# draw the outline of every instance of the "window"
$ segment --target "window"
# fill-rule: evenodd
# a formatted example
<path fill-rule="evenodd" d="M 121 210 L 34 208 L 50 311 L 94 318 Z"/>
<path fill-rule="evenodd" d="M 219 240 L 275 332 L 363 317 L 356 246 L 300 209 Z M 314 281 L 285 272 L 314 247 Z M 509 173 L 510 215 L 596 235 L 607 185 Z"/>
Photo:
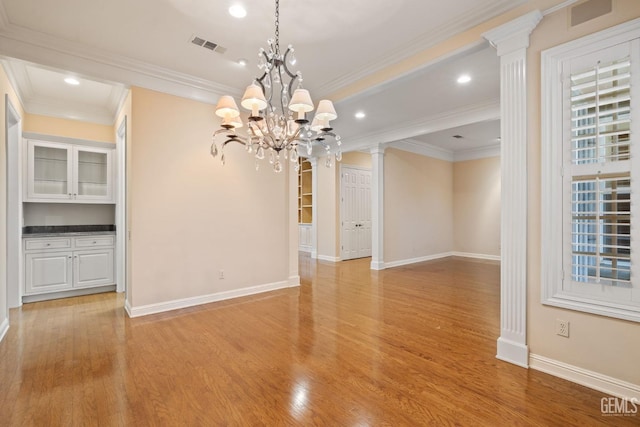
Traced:
<path fill-rule="evenodd" d="M 640 71 L 640 21 L 631 22 L 543 52 L 543 102 L 542 273 L 542 303 L 630 320 L 640 321 L 640 237 L 640 220 Z"/>

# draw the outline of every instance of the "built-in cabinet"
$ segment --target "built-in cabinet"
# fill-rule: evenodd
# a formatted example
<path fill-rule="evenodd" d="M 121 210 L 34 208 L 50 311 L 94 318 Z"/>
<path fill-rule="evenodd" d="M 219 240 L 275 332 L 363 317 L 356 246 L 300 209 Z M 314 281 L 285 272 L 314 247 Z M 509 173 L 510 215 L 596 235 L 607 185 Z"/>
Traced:
<path fill-rule="evenodd" d="M 24 202 L 86 203 L 114 203 L 113 166 L 113 149 L 72 144 L 32 140 L 27 140 L 27 158 Z"/>
<path fill-rule="evenodd" d="M 313 203 L 312 184 L 312 167 L 311 162 L 307 159 L 299 158 L 299 163 L 300 165 L 298 173 L 298 224 L 311 224 L 313 219 L 312 212 Z"/>
<path fill-rule="evenodd" d="M 298 181 L 298 208 L 299 238 L 299 245 L 298 247 L 300 251 L 311 252 L 312 248 L 313 197 L 312 184 L 312 176 L 313 172 L 311 163 L 309 159 L 299 158 Z"/>
<path fill-rule="evenodd" d="M 115 235 L 84 235 L 72 237 L 56 237 L 24 238 L 24 245 L 25 287 L 24 292 L 25 296 L 110 285 L 115 283 L 114 257 L 115 241 Z"/>

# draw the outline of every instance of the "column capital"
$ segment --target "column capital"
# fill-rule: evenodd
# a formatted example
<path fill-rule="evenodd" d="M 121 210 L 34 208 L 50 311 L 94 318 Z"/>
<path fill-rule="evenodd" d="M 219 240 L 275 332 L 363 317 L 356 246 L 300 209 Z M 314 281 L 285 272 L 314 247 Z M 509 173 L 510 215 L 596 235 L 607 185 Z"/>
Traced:
<path fill-rule="evenodd" d="M 370 150 L 371 155 L 376 154 L 384 155 L 386 149 L 386 145 L 384 144 L 378 144 L 376 145 L 371 147 Z"/>
<path fill-rule="evenodd" d="M 312 168 L 313 169 L 317 168 L 318 164 L 318 158 L 316 157 L 309 157 L 308 160 L 311 164 Z"/>
<path fill-rule="evenodd" d="M 543 17 L 542 13 L 538 10 L 535 10 L 484 33 L 482 36 L 492 44 L 497 50 L 498 56 L 502 56 L 520 49 L 526 49 L 529 45 L 529 37 L 531 33 L 539 23 Z"/>

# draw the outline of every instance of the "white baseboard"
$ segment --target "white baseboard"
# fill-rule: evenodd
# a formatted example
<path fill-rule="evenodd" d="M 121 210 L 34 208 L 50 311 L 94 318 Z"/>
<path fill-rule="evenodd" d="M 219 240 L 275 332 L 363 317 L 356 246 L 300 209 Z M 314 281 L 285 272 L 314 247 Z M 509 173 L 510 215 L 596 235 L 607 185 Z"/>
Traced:
<path fill-rule="evenodd" d="M 414 258 L 395 261 L 389 261 L 384 263 L 384 268 L 391 268 L 406 265 L 427 261 L 439 259 L 447 257 L 452 256 L 453 252 L 447 252 L 443 253 L 430 255 Z"/>
<path fill-rule="evenodd" d="M 125 300 L 125 302 L 124 307 L 125 311 L 129 317 L 132 317 L 132 309 L 129 301 L 127 300 Z"/>
<path fill-rule="evenodd" d="M 474 253 L 458 252 L 454 251 L 452 254 L 453 256 L 471 258 L 486 260 L 499 261 L 502 259 L 499 255 L 495 255 L 479 254 Z"/>
<path fill-rule="evenodd" d="M 57 299 L 96 294 L 116 291 L 116 285 L 108 285 L 91 288 L 70 290 L 68 291 L 63 291 L 33 295 L 26 295 L 22 297 L 23 303 L 29 303 L 45 301 Z"/>
<path fill-rule="evenodd" d="M 302 246 L 302 245 L 298 247 L 298 251 L 307 253 L 311 253 L 312 252 L 312 248 L 309 246 Z"/>
<path fill-rule="evenodd" d="M 313 250 L 312 248 L 311 253 L 311 258 L 313 259 L 317 259 L 318 253 L 317 255 L 317 250 Z"/>
<path fill-rule="evenodd" d="M 220 301 L 262 293 L 285 288 L 299 286 L 299 277 L 296 284 L 291 284 L 295 282 L 295 278 L 293 277 L 287 280 L 261 285 L 243 288 L 235 290 L 219 292 L 217 293 L 181 299 L 145 305 L 137 307 L 132 307 L 125 302 L 125 308 L 130 317 L 137 317 L 154 314 Z"/>
<path fill-rule="evenodd" d="M 528 368 L 528 357 L 529 353 L 528 346 L 517 342 L 500 337 L 497 341 L 497 353 L 496 358 L 500 360 L 520 366 L 524 368 Z"/>
<path fill-rule="evenodd" d="M 0 343 L 4 338 L 9 329 L 9 319 L 7 318 L 6 317 L 0 325 Z"/>
<path fill-rule="evenodd" d="M 300 286 L 300 276 L 298 275 L 294 276 L 290 276 L 288 280 L 289 282 L 289 287 L 296 287 Z"/>
<path fill-rule="evenodd" d="M 535 354 L 530 354 L 529 359 L 529 364 L 531 368 L 599 391 L 614 396 L 630 400 L 634 398 L 640 401 L 640 385 L 633 384 L 628 382 L 571 365 Z"/>
<path fill-rule="evenodd" d="M 319 260 L 331 262 L 340 262 L 341 260 L 341 258 L 339 257 L 335 257 L 323 255 L 317 255 L 317 259 Z"/>

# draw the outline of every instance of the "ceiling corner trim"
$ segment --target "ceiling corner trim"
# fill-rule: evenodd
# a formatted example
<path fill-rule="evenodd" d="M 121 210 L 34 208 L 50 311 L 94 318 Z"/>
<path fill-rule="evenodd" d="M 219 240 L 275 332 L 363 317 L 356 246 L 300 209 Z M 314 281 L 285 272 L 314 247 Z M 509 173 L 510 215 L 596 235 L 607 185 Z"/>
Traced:
<path fill-rule="evenodd" d="M 397 141 L 390 144 L 390 147 L 399 149 L 428 157 L 450 162 L 454 162 L 454 152 L 422 142 L 409 139 Z"/>
<path fill-rule="evenodd" d="M 348 145 L 350 150 L 356 149 L 354 147 L 363 147 L 372 144 L 371 140 L 380 143 L 389 143 L 397 141 L 410 139 L 416 136 L 439 131 L 478 122 L 500 119 L 500 107 L 499 100 L 492 100 L 487 102 L 472 105 L 423 118 L 422 120 L 400 123 L 390 130 L 373 132 L 357 136 L 352 139 L 343 142 L 343 144 Z"/>
<path fill-rule="evenodd" d="M 16 95 L 23 109 L 27 110 L 25 106 L 27 100 L 25 94 L 22 93 L 19 88 L 20 88 L 13 69 L 10 63 L 5 59 L 0 59 L 0 62 L 6 74 L 10 84 Z"/>
<path fill-rule="evenodd" d="M 458 151 L 454 153 L 454 161 L 457 162 L 463 161 L 474 160 L 485 158 L 500 156 L 501 152 L 500 144 L 495 144 L 490 146 L 465 150 Z"/>

